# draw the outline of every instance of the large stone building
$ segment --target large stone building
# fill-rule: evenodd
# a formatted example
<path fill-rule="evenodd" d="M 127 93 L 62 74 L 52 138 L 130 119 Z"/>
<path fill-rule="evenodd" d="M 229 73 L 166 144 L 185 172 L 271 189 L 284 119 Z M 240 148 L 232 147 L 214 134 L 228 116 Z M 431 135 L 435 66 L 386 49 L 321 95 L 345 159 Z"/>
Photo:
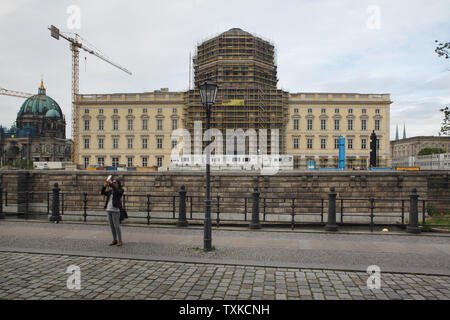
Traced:
<path fill-rule="evenodd" d="M 70 161 L 70 140 L 66 139 L 65 133 L 66 125 L 65 118 L 60 107 L 57 102 L 50 97 L 46 95 L 46 90 L 42 82 L 37 94 L 30 97 L 23 103 L 17 115 L 16 122 L 10 129 L 0 128 L 0 148 L 2 160 L 2 164 L 14 163 L 19 160 L 30 160 L 35 162 L 56 161 Z"/>
<path fill-rule="evenodd" d="M 336 141 L 339 136 L 346 138 L 346 159 L 348 168 L 367 168 L 370 149 L 370 135 L 374 130 L 378 137 L 378 159 L 381 166 L 389 165 L 390 148 L 389 143 L 389 113 L 391 101 L 389 94 L 327 93 L 290 93 L 277 88 L 277 67 L 275 63 L 273 44 L 240 29 L 234 28 L 200 44 L 193 59 L 195 87 L 206 78 L 210 78 L 218 84 L 219 89 L 216 102 L 212 109 L 211 127 L 218 129 L 224 134 L 227 129 L 259 130 L 266 129 L 269 137 L 272 130 L 279 130 L 279 153 L 293 155 L 295 168 L 305 168 L 308 160 L 315 160 L 318 167 L 336 167 L 338 154 Z M 167 88 L 149 93 L 130 93 L 79 95 L 76 102 L 76 130 L 75 161 L 82 168 L 93 164 L 104 166 L 169 166 L 172 147 L 177 143 L 171 141 L 172 130 L 185 127 L 194 138 L 194 121 L 201 121 L 205 129 L 205 113 L 197 88 L 184 92 L 170 92 Z M 276 153 L 269 139 L 267 150 L 269 154 Z M 247 154 L 250 150 L 248 140 L 245 149 Z"/>
<path fill-rule="evenodd" d="M 417 156 L 422 149 L 427 148 L 439 148 L 447 152 L 450 152 L 450 136 L 416 136 L 414 137 L 406 138 L 391 141 L 391 152 L 393 160 L 403 158 L 414 156 Z"/>

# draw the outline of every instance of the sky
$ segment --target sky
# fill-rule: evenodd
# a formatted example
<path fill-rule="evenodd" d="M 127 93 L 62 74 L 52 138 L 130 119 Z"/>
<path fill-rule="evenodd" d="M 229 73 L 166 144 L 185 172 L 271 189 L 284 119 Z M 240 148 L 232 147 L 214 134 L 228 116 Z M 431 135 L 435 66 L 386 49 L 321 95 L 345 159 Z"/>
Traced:
<path fill-rule="evenodd" d="M 391 93 L 390 134 L 394 140 L 396 124 L 402 137 L 404 124 L 408 137 L 420 135 L 438 135 L 443 117 L 441 107 L 450 104 L 450 59 L 441 58 L 434 52 L 436 45 L 435 40 L 450 42 L 450 0 L 409 1 L 321 0 L 234 0 L 220 1 L 208 0 L 87 1 L 3 0 L 0 9 L 0 88 L 36 94 L 43 74 L 47 94 L 59 103 L 67 120 L 66 137 L 71 138 L 71 53 L 68 41 L 51 38 L 48 26 L 54 25 L 64 32 L 78 33 L 89 44 L 116 63 L 131 71 L 131 76 L 82 50 L 80 54 L 80 94 L 109 93 L 150 92 L 164 87 L 172 91 L 183 91 L 189 88 L 189 54 L 194 55 L 198 44 L 236 26 L 275 44 L 279 80 L 278 87 L 290 92 Z M 0 126 L 11 127 L 24 99 L 0 95 Z"/>

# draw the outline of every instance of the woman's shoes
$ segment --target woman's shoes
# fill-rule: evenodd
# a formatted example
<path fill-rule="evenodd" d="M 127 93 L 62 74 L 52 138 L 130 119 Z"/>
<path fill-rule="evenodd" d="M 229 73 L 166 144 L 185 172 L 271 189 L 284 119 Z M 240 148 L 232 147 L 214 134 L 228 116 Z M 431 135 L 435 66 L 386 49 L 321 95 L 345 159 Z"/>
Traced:
<path fill-rule="evenodd" d="M 122 242 L 120 241 L 118 241 L 117 244 L 117 246 L 122 246 Z"/>
<path fill-rule="evenodd" d="M 118 244 L 118 243 L 115 239 L 113 242 L 108 245 L 111 246 Z"/>

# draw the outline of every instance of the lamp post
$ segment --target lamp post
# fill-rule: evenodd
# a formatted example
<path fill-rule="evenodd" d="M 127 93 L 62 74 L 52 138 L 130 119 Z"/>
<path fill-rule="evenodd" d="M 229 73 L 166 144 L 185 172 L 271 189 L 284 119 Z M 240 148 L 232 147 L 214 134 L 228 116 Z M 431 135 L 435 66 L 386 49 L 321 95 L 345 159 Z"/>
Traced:
<path fill-rule="evenodd" d="M 206 113 L 206 142 L 208 143 L 208 147 L 206 149 L 206 190 L 205 209 L 204 232 L 204 251 L 212 251 L 212 238 L 211 215 L 211 206 L 210 183 L 210 150 L 209 146 L 210 138 L 210 134 L 208 130 L 210 129 L 211 108 L 215 101 L 216 97 L 218 88 L 217 84 L 208 78 L 198 86 L 200 93 L 202 104 L 204 105 Z"/>

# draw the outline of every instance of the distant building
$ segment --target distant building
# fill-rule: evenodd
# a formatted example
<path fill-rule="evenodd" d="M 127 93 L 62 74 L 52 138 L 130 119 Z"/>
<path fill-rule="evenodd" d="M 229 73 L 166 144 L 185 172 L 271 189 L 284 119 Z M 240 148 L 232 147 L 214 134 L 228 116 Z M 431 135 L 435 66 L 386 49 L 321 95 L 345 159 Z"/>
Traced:
<path fill-rule="evenodd" d="M 0 127 L 0 148 L 2 164 L 14 163 L 18 160 L 31 160 L 35 162 L 42 161 L 70 161 L 70 140 L 66 139 L 65 133 L 66 123 L 63 113 L 57 102 L 50 97 L 46 95 L 46 90 L 42 82 L 37 94 L 27 99 L 22 105 L 17 115 L 15 123 L 8 129 Z"/>
<path fill-rule="evenodd" d="M 413 156 L 417 156 L 422 149 L 427 148 L 440 148 L 447 152 L 450 151 L 450 136 L 415 136 L 417 137 L 404 138 L 406 139 L 395 140 L 390 142 L 391 148 L 391 154 L 392 160 Z"/>

